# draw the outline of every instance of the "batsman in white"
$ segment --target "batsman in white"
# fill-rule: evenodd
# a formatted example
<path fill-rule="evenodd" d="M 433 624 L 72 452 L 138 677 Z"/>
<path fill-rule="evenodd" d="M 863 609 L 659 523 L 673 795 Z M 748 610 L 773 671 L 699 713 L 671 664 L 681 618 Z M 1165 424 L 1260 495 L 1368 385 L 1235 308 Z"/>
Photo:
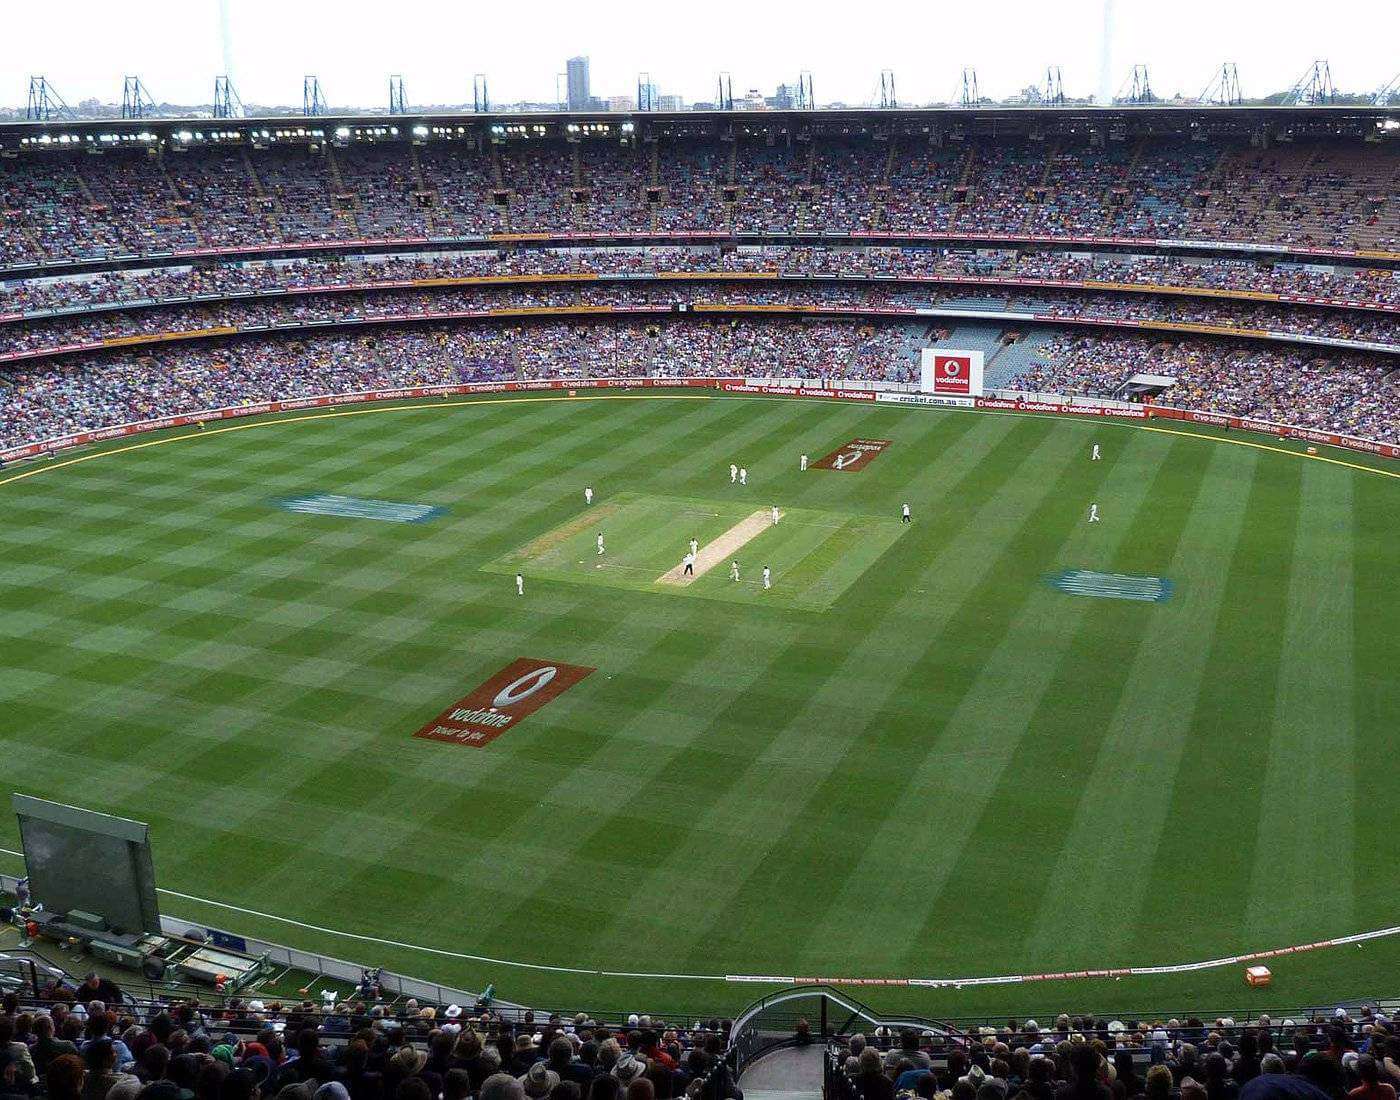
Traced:
<path fill-rule="evenodd" d="M 762 585 L 765 590 L 771 589 L 771 573 L 769 567 L 765 565 L 762 571 Z"/>
<path fill-rule="evenodd" d="M 739 469 L 739 485 L 747 485 L 747 470 L 744 466 Z"/>
<path fill-rule="evenodd" d="M 737 560 L 731 560 L 730 573 L 732 582 L 738 582 L 740 579 L 740 572 Z"/>
<path fill-rule="evenodd" d="M 603 534 L 601 532 L 597 535 L 596 539 L 597 555 L 603 555 L 605 551 Z"/>
<path fill-rule="evenodd" d="M 771 507 L 771 523 L 776 526 L 779 522 L 780 518 L 780 512 L 777 506 L 775 505 Z"/>

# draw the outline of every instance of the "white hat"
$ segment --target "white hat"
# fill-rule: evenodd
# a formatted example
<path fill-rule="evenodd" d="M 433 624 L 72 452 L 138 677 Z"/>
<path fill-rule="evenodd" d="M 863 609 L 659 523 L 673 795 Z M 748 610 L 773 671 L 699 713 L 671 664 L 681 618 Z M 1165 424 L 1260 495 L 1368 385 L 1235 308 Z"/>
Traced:
<path fill-rule="evenodd" d="M 458 1019 L 462 1012 L 462 1008 L 456 1004 L 451 1004 L 446 1007 L 444 1014 L 445 1018 L 452 1020 Z"/>
<path fill-rule="evenodd" d="M 627 1021 L 628 1026 L 637 1026 L 639 1022 L 639 1016 L 635 1013 L 633 1013 L 628 1016 Z"/>
<path fill-rule="evenodd" d="M 264 1003 L 259 1000 L 254 1000 L 249 1002 L 247 1007 L 250 1012 L 259 1013 L 266 1011 Z"/>

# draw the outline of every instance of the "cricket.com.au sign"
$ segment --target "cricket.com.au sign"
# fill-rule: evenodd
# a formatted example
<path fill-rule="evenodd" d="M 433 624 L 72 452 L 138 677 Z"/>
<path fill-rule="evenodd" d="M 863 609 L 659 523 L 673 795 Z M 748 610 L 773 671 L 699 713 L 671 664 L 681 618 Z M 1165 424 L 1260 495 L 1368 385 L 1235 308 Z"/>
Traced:
<path fill-rule="evenodd" d="M 415 737 L 478 747 L 487 744 L 516 725 L 523 719 L 593 672 L 594 668 L 528 658 L 518 658 L 415 733 Z"/>

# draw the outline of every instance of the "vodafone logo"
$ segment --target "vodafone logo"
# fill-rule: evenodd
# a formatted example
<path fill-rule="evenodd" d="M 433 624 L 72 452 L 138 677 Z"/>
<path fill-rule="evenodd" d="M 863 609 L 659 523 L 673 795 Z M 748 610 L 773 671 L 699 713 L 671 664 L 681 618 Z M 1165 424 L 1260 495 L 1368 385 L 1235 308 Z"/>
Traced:
<path fill-rule="evenodd" d="M 527 699 L 552 682 L 558 673 L 558 669 L 551 665 L 542 667 L 526 673 L 501 689 L 493 698 L 492 707 L 497 709 L 511 707 Z"/>
<path fill-rule="evenodd" d="M 484 746 L 589 675 L 593 668 L 530 658 L 517 658 L 455 704 L 449 707 L 417 732 L 414 737 L 476 747 Z"/>
<path fill-rule="evenodd" d="M 942 369 L 945 376 L 950 377 L 956 377 L 961 375 L 966 365 L 963 361 L 952 359 L 944 359 L 942 362 Z"/>

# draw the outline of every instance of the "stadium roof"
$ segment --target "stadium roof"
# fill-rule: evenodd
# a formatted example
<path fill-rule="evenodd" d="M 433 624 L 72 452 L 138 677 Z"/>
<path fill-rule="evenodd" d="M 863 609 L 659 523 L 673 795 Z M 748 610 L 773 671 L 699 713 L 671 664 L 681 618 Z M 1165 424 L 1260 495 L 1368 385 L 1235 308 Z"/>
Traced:
<path fill-rule="evenodd" d="M 635 134 L 642 139 L 660 136 L 725 136 L 752 133 L 806 136 L 843 135 L 946 137 L 956 140 L 959 136 L 1054 137 L 1102 131 L 1109 137 L 1267 135 L 1276 141 L 1299 137 L 1370 137 L 1400 134 L 1400 107 L 1347 106 L 1204 106 L 1180 104 L 1110 106 L 1016 106 L 737 111 L 628 112 L 427 112 L 265 116 L 222 120 L 208 117 L 31 121 L 0 124 L 0 149 L 10 153 L 23 146 L 99 148 L 129 146 L 134 140 L 177 145 L 209 141 L 212 130 L 227 140 L 260 139 L 283 141 L 479 137 L 503 140 L 557 136 L 580 137 Z"/>

